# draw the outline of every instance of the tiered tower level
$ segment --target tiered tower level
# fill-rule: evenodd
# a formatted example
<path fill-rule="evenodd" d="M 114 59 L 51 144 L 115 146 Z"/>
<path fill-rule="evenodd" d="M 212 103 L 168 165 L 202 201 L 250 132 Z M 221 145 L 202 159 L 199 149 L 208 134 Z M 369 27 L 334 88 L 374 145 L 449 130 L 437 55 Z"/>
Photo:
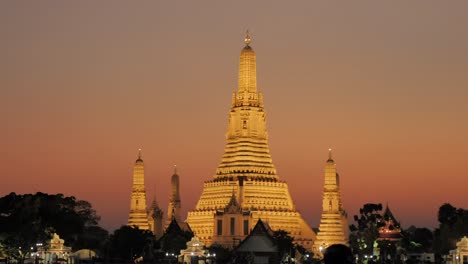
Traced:
<path fill-rule="evenodd" d="M 228 130 L 226 135 L 227 141 L 225 152 L 215 174 L 213 179 L 205 182 L 202 194 L 194 210 L 188 213 L 187 221 L 194 232 L 205 244 L 210 245 L 215 231 L 214 216 L 217 210 L 223 210 L 231 199 L 233 192 L 243 210 L 251 212 L 251 218 L 248 224 L 250 231 L 258 219 L 266 220 L 273 230 L 284 229 L 294 237 L 296 242 L 310 248 L 315 237 L 314 233 L 295 208 L 288 189 L 287 183 L 279 179 L 271 158 L 268 145 L 268 134 L 266 128 L 266 117 L 262 93 L 257 90 L 256 73 L 256 56 L 250 44 L 251 40 L 248 33 L 245 40 L 245 47 L 241 50 L 239 68 L 238 91 L 233 93 L 229 119 Z"/>
<path fill-rule="evenodd" d="M 149 230 L 148 217 L 146 203 L 146 194 L 144 182 L 144 163 L 141 157 L 141 150 L 139 150 L 138 158 L 135 163 L 133 171 L 133 184 L 131 198 L 130 210 L 128 222 L 128 226 L 136 226 L 140 229 L 145 230 Z"/>
<path fill-rule="evenodd" d="M 339 176 L 337 172 L 335 163 L 332 157 L 331 148 L 329 151 L 329 156 L 325 168 L 325 179 L 323 195 L 323 208 L 319 231 L 313 247 L 314 252 L 320 256 L 325 248 L 333 244 L 341 244 L 348 245 L 348 239 L 349 231 L 346 216 L 347 216 L 342 204 L 340 192 L 339 180 Z"/>

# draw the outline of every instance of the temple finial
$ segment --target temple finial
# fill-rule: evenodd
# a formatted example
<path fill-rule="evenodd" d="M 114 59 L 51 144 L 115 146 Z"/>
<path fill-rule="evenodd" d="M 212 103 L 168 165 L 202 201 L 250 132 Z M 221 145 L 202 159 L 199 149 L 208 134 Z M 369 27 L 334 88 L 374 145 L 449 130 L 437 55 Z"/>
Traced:
<path fill-rule="evenodd" d="M 174 174 L 177 174 L 177 165 L 174 165 Z"/>
<path fill-rule="evenodd" d="M 248 45 L 252 42 L 251 41 L 249 30 L 246 31 L 246 36 L 244 41 L 247 46 L 250 46 Z"/>
<path fill-rule="evenodd" d="M 333 160 L 332 157 L 332 149 L 330 148 L 327 150 L 329 151 L 328 156 L 328 160 Z"/>
<path fill-rule="evenodd" d="M 139 148 L 138 151 L 138 160 L 141 160 L 141 148 Z"/>

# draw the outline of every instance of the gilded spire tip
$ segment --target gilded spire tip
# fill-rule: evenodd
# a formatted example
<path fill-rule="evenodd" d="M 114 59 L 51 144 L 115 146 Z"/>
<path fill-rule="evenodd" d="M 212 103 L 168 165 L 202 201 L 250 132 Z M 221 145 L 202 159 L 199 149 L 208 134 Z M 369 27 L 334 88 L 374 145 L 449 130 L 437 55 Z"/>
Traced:
<path fill-rule="evenodd" d="M 139 148 L 138 151 L 138 159 L 141 160 L 141 150 L 143 149 Z"/>
<path fill-rule="evenodd" d="M 177 174 L 177 165 L 174 165 L 174 174 Z"/>
<path fill-rule="evenodd" d="M 331 160 L 332 160 L 332 149 L 330 148 L 327 150 L 329 151 L 328 155 L 328 159 Z"/>
<path fill-rule="evenodd" d="M 247 46 L 251 43 L 251 40 L 249 30 L 246 31 L 246 36 L 244 41 Z"/>

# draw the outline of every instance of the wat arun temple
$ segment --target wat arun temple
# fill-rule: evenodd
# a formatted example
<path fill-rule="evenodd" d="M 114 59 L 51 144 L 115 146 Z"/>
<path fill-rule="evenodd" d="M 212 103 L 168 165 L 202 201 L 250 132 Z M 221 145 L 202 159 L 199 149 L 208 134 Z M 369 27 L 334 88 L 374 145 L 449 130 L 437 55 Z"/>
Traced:
<path fill-rule="evenodd" d="M 316 251 L 334 243 L 347 244 L 348 230 L 345 213 L 340 196 L 339 179 L 330 151 L 325 167 L 325 171 L 322 218 L 317 235 L 307 223 L 296 209 L 286 182 L 281 180 L 277 173 L 269 151 L 266 123 L 266 113 L 263 100 L 263 94 L 257 89 L 256 70 L 256 55 L 251 46 L 251 39 L 248 32 L 240 55 L 238 89 L 233 93 L 226 136 L 226 147 L 220 163 L 212 179 L 204 182 L 202 193 L 194 209 L 189 211 L 185 223 L 180 218 L 179 176 L 175 172 L 171 180 L 172 190 L 165 227 L 172 221 L 188 226 L 202 243 L 207 246 L 218 244 L 228 248 L 233 248 L 246 238 L 259 220 L 266 223 L 273 230 L 286 230 L 298 245 Z M 157 237 L 162 234 L 162 213 L 154 197 L 151 207 L 146 209 L 146 196 L 144 186 L 143 162 L 140 154 L 135 164 L 131 204 L 128 225 L 134 225 L 154 232 Z"/>
<path fill-rule="evenodd" d="M 238 90 L 232 94 L 232 100 L 226 137 L 227 141 L 224 154 L 212 180 L 206 181 L 200 198 L 194 210 L 188 213 L 187 222 L 201 241 L 208 245 L 215 243 L 228 246 L 236 239 L 242 240 L 246 235 L 243 231 L 251 230 L 259 219 L 266 220 L 273 230 L 283 229 L 289 232 L 299 244 L 310 247 L 316 235 L 296 209 L 290 195 L 287 183 L 280 180 L 270 155 L 268 143 L 268 133 L 266 127 L 266 114 L 263 101 L 263 94 L 257 90 L 256 69 L 256 54 L 250 45 L 251 40 L 248 34 L 245 39 L 245 46 L 242 50 L 240 56 L 238 84 Z M 237 206 L 236 210 L 226 210 L 232 199 Z M 228 213 L 230 217 L 219 217 Z"/>

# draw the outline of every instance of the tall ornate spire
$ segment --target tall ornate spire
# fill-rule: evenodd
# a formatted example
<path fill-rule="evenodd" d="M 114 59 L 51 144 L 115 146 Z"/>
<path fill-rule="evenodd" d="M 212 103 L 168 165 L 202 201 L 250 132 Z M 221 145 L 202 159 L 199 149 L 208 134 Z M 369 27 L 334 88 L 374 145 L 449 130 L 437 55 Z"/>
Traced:
<path fill-rule="evenodd" d="M 337 173 L 334 160 L 332 158 L 332 152 L 329 148 L 328 159 L 325 166 L 324 189 L 323 193 L 322 216 L 316 241 L 314 243 L 313 249 L 320 257 L 323 249 L 333 244 L 348 244 L 348 228 L 346 216 L 341 199 L 339 183 L 339 177 Z"/>
<path fill-rule="evenodd" d="M 138 152 L 138 157 L 135 163 L 133 170 L 133 182 L 131 198 L 130 210 L 128 222 L 128 226 L 136 226 L 141 229 L 146 230 L 150 229 L 149 228 L 147 211 L 146 200 L 146 194 L 144 182 L 144 163 L 141 157 L 141 148 Z"/>
<path fill-rule="evenodd" d="M 229 117 L 229 124 L 226 136 L 227 140 L 226 148 L 221 163 L 218 167 L 215 177 L 222 178 L 243 176 L 273 179 L 277 180 L 276 170 L 272 162 L 267 141 L 268 137 L 266 126 L 266 116 L 263 104 L 263 97 L 261 93 L 257 91 L 256 84 L 256 77 L 255 54 L 250 46 L 246 45 L 241 51 L 239 69 L 239 90 L 233 94 L 233 100 Z M 245 42 L 250 44 L 250 37 L 248 33 Z"/>
<path fill-rule="evenodd" d="M 166 220 L 166 226 L 168 226 L 172 220 L 174 218 L 177 222 L 181 222 L 181 202 L 179 188 L 179 176 L 177 173 L 177 167 L 178 166 L 174 165 L 174 173 L 171 178 L 171 191 L 169 199 L 168 210 L 168 216 Z"/>
<path fill-rule="evenodd" d="M 247 92 L 252 93 L 257 93 L 256 72 L 256 56 L 254 50 L 250 46 L 251 40 L 249 32 L 247 30 L 246 36 L 244 41 L 246 45 L 241 51 L 239 67 L 238 93 L 242 93 Z"/>
<path fill-rule="evenodd" d="M 251 46 L 250 35 L 248 31 L 244 40 L 245 45 L 240 53 L 238 90 L 233 93 L 231 107 L 229 114 L 225 151 L 213 179 L 205 182 L 202 194 L 194 210 L 188 213 L 187 222 L 198 237 L 209 245 L 215 242 L 225 246 L 232 246 L 233 238 L 242 239 L 249 233 L 254 224 L 259 218 L 268 219 L 272 228 L 286 230 L 295 236 L 297 242 L 305 246 L 310 246 L 311 241 L 315 238 L 315 234 L 296 210 L 288 189 L 287 184 L 279 179 L 269 151 L 265 112 L 262 93 L 257 91 L 256 74 L 256 56 Z M 236 202 L 239 206 L 235 213 L 230 211 L 226 212 L 225 205 Z"/>
<path fill-rule="evenodd" d="M 324 185 L 325 190 L 332 190 L 339 189 L 339 179 L 338 181 L 339 176 L 338 176 L 334 160 L 332 158 L 332 153 L 331 149 L 329 149 L 328 158 L 325 168 L 325 187 Z"/>
<path fill-rule="evenodd" d="M 152 200 L 150 208 L 155 208 L 155 207 L 159 208 L 159 205 L 157 201 L 157 195 L 156 186 L 155 184 L 154 189 L 153 200 Z"/>
<path fill-rule="evenodd" d="M 152 202 L 148 211 L 148 217 L 149 225 L 150 229 L 156 237 L 158 239 L 162 236 L 163 232 L 163 221 L 162 223 L 163 216 L 163 212 L 161 208 L 159 206 L 157 201 L 157 197 L 156 186 L 154 188 L 154 193 Z"/>

